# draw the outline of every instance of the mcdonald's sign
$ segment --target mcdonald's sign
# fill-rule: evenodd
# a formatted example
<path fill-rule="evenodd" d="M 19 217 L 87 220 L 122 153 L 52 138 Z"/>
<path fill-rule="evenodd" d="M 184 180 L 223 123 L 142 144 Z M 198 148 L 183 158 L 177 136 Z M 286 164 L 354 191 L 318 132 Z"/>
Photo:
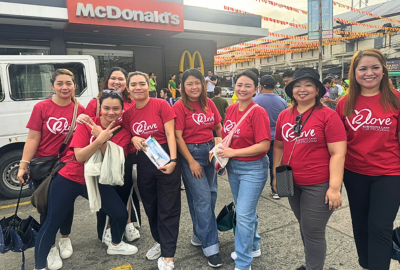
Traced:
<path fill-rule="evenodd" d="M 201 72 L 204 76 L 204 65 L 203 60 L 201 54 L 197 51 L 194 52 L 193 55 L 188 51 L 187 50 L 183 52 L 180 59 L 180 65 L 179 69 L 180 71 L 184 71 L 185 67 L 185 63 L 186 55 L 188 56 L 189 62 L 189 68 L 195 68 L 195 59 L 197 55 L 199 60 L 199 65 L 201 69 Z"/>

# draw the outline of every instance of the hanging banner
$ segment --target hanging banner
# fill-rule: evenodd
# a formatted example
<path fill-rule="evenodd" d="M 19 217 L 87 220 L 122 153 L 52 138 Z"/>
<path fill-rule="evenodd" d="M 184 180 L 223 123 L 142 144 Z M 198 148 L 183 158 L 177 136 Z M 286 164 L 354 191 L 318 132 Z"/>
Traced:
<path fill-rule="evenodd" d="M 308 40 L 319 40 L 319 0 L 308 0 Z M 322 1 L 321 5 L 322 9 L 322 37 L 326 39 L 329 38 L 333 38 L 333 5 L 331 0 L 320 0 Z"/>

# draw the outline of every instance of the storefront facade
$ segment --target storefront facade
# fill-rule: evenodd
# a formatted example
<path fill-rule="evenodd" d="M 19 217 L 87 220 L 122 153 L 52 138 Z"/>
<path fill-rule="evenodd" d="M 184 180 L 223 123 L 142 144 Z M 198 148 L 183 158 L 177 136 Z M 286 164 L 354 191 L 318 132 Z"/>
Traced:
<path fill-rule="evenodd" d="M 205 72 L 214 69 L 214 56 L 218 48 L 266 36 L 268 31 L 261 28 L 261 16 L 231 13 L 187 6 L 183 5 L 183 0 L 112 0 L 0 0 L 0 55 L 27 55 L 31 54 L 56 55 L 92 55 L 95 59 L 98 76 L 100 81 L 107 70 L 114 66 L 121 66 L 129 72 L 139 70 L 147 73 L 152 72 L 156 74 L 159 87 L 165 87 L 170 75 L 193 66 L 201 66 Z"/>

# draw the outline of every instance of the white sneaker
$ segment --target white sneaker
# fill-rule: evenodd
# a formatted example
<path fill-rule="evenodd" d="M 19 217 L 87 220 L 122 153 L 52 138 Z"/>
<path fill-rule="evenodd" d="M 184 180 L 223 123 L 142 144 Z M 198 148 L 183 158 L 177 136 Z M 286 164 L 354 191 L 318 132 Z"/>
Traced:
<path fill-rule="evenodd" d="M 146 258 L 149 260 L 154 260 L 158 259 L 161 255 L 161 248 L 159 243 L 155 243 L 153 247 L 146 253 Z"/>
<path fill-rule="evenodd" d="M 191 239 L 191 244 L 196 247 L 202 246 L 202 244 L 197 243 L 192 240 L 194 239 Z"/>
<path fill-rule="evenodd" d="M 125 234 L 126 240 L 130 242 L 140 238 L 140 234 L 138 230 L 137 230 L 133 224 L 134 223 L 129 223 L 128 225 L 127 223 L 125 230 Z"/>
<path fill-rule="evenodd" d="M 138 251 L 137 247 L 133 246 L 122 241 L 116 246 L 115 247 L 112 243 L 108 246 L 107 253 L 107 254 L 112 255 L 132 255 L 137 253 Z"/>
<path fill-rule="evenodd" d="M 61 269 L 63 265 L 62 260 L 60 256 L 59 251 L 57 248 L 58 247 L 52 247 L 47 257 L 47 265 L 49 269 L 50 270 L 56 270 Z"/>
<path fill-rule="evenodd" d="M 104 243 L 108 246 L 110 246 L 112 239 L 111 233 L 111 229 L 109 228 L 107 229 L 106 230 L 105 234 L 103 238 L 103 243 Z"/>
<path fill-rule="evenodd" d="M 73 250 L 70 238 L 60 238 L 59 243 L 60 256 L 62 259 L 66 259 L 70 258 L 73 253 Z"/>
<path fill-rule="evenodd" d="M 164 258 L 165 257 L 162 257 L 158 259 L 158 269 L 161 270 L 170 270 L 174 269 L 174 262 L 172 261 L 168 263 L 166 261 Z"/>
<path fill-rule="evenodd" d="M 275 199 L 277 199 L 275 200 L 280 199 L 279 195 L 276 193 L 272 191 L 271 190 L 271 194 L 274 200 Z"/>
<path fill-rule="evenodd" d="M 253 256 L 253 258 L 256 258 L 261 256 L 261 250 L 259 249 L 257 250 L 252 252 Z M 236 252 L 232 252 L 231 254 L 231 258 L 234 260 L 238 259 L 237 258 L 237 256 Z"/>

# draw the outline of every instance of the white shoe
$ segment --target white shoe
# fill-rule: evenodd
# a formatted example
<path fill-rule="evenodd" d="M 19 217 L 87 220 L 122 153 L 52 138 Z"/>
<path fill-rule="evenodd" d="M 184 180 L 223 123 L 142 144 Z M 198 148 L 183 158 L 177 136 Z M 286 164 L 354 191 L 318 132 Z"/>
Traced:
<path fill-rule="evenodd" d="M 73 250 L 70 238 L 60 238 L 59 243 L 60 256 L 62 259 L 66 259 L 70 258 L 73 253 Z"/>
<path fill-rule="evenodd" d="M 158 259 L 161 255 L 161 248 L 159 243 L 155 243 L 153 247 L 146 253 L 146 258 L 149 260 L 154 260 Z"/>
<path fill-rule="evenodd" d="M 108 246 L 107 253 L 107 254 L 112 255 L 132 255 L 137 253 L 138 251 L 137 247 L 133 246 L 122 241 L 116 246 L 115 247 L 112 243 Z"/>
<path fill-rule="evenodd" d="M 261 256 L 261 250 L 259 249 L 257 250 L 252 252 L 253 256 L 253 258 L 256 258 Z M 237 256 L 236 252 L 232 252 L 231 254 L 231 258 L 234 260 L 238 259 L 237 258 Z"/>
<path fill-rule="evenodd" d="M 202 244 L 197 243 L 192 240 L 194 239 L 191 239 L 191 244 L 196 247 L 202 246 Z"/>
<path fill-rule="evenodd" d="M 62 260 L 60 256 L 59 251 L 57 248 L 58 247 L 52 247 L 47 257 L 47 266 L 49 269 L 50 270 L 56 270 L 61 269 L 63 265 Z"/>
<path fill-rule="evenodd" d="M 111 231 L 109 227 L 108 230 L 107 228 L 105 234 L 103 238 L 103 243 L 104 243 L 108 246 L 110 246 L 112 240 Z"/>
<path fill-rule="evenodd" d="M 168 263 L 166 261 L 164 258 L 165 257 L 162 257 L 158 259 L 158 269 L 161 270 L 173 270 L 174 268 L 174 262 L 172 261 Z"/>
<path fill-rule="evenodd" d="M 133 224 L 134 223 L 129 223 L 128 225 L 127 223 L 125 230 L 125 234 L 126 240 L 130 242 L 140 238 L 140 234 L 138 230 L 137 230 Z"/>
<path fill-rule="evenodd" d="M 271 194 L 274 200 L 275 198 L 276 200 L 280 199 L 279 195 L 276 193 L 272 191 L 271 190 Z"/>

